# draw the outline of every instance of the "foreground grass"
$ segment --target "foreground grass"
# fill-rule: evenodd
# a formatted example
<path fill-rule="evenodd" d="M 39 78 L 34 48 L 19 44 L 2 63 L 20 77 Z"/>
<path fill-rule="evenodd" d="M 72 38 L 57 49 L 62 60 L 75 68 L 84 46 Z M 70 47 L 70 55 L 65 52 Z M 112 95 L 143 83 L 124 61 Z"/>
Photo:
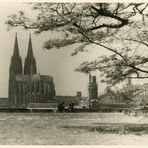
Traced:
<path fill-rule="evenodd" d="M 91 144 L 93 145 L 98 144 L 148 144 L 147 136 L 148 132 L 148 117 L 131 117 L 118 113 L 79 113 L 71 114 L 66 113 L 62 114 L 58 113 L 53 114 L 45 113 L 0 113 L 0 144 L 12 144 L 43 145 L 77 145 L 84 144 L 82 145 Z"/>
<path fill-rule="evenodd" d="M 106 134 L 132 134 L 137 135 L 148 134 L 148 124 L 133 124 L 127 123 L 129 124 L 119 123 L 99 123 L 98 125 L 94 126 L 65 126 L 62 128 L 69 129 L 78 130 L 82 129 L 92 132 L 96 132 Z"/>

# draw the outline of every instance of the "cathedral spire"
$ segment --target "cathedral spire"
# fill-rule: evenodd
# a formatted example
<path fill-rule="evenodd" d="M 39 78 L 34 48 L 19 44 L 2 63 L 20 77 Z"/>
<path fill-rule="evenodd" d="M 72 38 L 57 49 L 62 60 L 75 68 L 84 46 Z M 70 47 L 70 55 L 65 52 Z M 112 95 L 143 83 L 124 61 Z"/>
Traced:
<path fill-rule="evenodd" d="M 15 79 L 16 75 L 22 74 L 22 60 L 19 54 L 19 51 L 17 38 L 17 34 L 16 33 L 15 38 L 14 49 L 13 54 L 11 58 L 11 61 L 9 69 L 9 85 L 8 92 L 9 104 L 14 104 L 11 102 L 16 102 L 14 101 L 15 95 L 14 97 L 15 93 L 15 86 L 14 88 L 15 84 Z"/>
<path fill-rule="evenodd" d="M 13 54 L 14 57 L 19 57 L 19 50 L 18 45 L 17 32 L 15 35 L 15 41 Z"/>
<path fill-rule="evenodd" d="M 29 41 L 28 48 L 27 57 L 32 58 L 33 58 L 33 51 L 32 47 L 31 34 L 29 36 Z"/>
<path fill-rule="evenodd" d="M 22 62 L 21 58 L 19 54 L 19 50 L 17 37 L 17 33 L 16 32 L 15 39 L 14 48 L 13 55 L 11 59 L 10 68 L 9 67 L 10 75 L 10 77 L 13 73 L 14 75 L 17 74 L 22 74 Z"/>
<path fill-rule="evenodd" d="M 33 55 L 33 50 L 32 46 L 31 33 L 29 36 L 29 40 L 28 49 L 27 56 L 25 60 L 24 70 L 24 74 L 28 75 L 32 74 L 36 74 L 37 70 L 36 67 L 36 63 L 35 59 Z"/>

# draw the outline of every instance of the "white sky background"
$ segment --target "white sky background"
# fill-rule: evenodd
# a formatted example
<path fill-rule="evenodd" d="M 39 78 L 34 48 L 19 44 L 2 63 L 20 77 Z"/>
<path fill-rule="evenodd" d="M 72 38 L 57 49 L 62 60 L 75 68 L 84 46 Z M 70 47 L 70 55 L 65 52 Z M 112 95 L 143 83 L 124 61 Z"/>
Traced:
<path fill-rule="evenodd" d="M 89 47 L 90 48 L 88 49 L 92 51 L 81 53 L 75 56 L 70 56 L 75 46 L 70 46 L 60 49 L 45 50 L 42 48 L 44 41 L 56 35 L 51 32 L 39 34 L 38 36 L 32 33 L 32 39 L 33 49 L 34 55 L 36 59 L 38 73 L 42 74 L 51 75 L 53 76 L 55 84 L 56 90 L 57 95 L 75 95 L 77 90 L 78 91 L 82 91 L 82 96 L 87 96 L 87 90 L 88 76 L 84 74 L 77 72 L 73 71 L 79 64 L 85 60 L 89 59 L 93 59 L 96 58 L 104 52 L 105 55 L 106 51 L 107 50 L 102 50 L 101 48 L 97 46 Z M 32 11 L 26 4 L 20 3 L 0 3 L 0 37 L 1 35 L 0 44 L 0 64 L 1 62 L 0 71 L 0 97 L 7 97 L 8 95 L 8 86 L 9 70 L 10 60 L 13 52 L 14 46 L 15 32 L 17 32 L 18 36 L 19 50 L 22 58 L 23 64 L 25 58 L 27 54 L 29 35 L 30 31 L 23 30 L 22 28 L 16 28 L 10 31 L 7 31 L 7 26 L 5 23 L 6 19 L 7 21 L 7 16 L 13 13 L 16 13 L 21 10 L 23 10 L 28 13 L 27 14 L 33 16 Z M 105 89 L 105 84 L 100 84 L 98 81 L 98 88 L 99 92 L 101 92 Z M 99 82 L 99 78 L 98 76 L 98 80 Z"/>
<path fill-rule="evenodd" d="M 33 12 L 27 4 L 21 3 L 5 3 L 0 3 L 0 60 L 1 65 L 0 68 L 0 97 L 7 97 L 8 95 L 9 66 L 14 47 L 15 32 L 17 32 L 18 36 L 19 49 L 22 60 L 24 65 L 24 60 L 27 54 L 29 35 L 30 32 L 32 32 L 32 39 L 33 49 L 34 55 L 36 59 L 38 73 L 43 74 L 49 75 L 53 76 L 57 95 L 75 95 L 77 91 L 82 91 L 82 96 L 87 96 L 87 90 L 88 76 L 84 74 L 73 71 L 79 64 L 85 60 L 92 60 L 102 55 L 108 54 L 109 51 L 98 46 L 93 45 L 88 47 L 89 52 L 84 52 L 72 57 L 70 55 L 73 51 L 75 49 L 76 45 L 63 48 L 59 49 L 46 50 L 42 48 L 44 41 L 56 36 L 53 32 L 48 32 L 42 33 L 38 35 L 34 35 L 32 31 L 26 31 L 21 28 L 17 28 L 10 30 L 12 31 L 7 31 L 7 26 L 4 22 L 7 20 L 7 16 L 13 13 L 15 14 L 21 10 L 27 13 L 27 15 L 32 17 L 34 16 Z M 97 73 L 98 89 L 98 93 L 103 92 L 106 85 L 99 82 L 100 80 L 99 73 Z M 143 80 L 146 82 L 147 80 Z"/>

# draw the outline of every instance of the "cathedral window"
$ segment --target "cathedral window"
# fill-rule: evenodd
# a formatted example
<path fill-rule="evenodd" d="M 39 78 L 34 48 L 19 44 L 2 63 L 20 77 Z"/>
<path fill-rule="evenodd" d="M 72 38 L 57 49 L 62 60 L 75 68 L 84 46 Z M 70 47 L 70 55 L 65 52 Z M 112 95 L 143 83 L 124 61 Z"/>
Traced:
<path fill-rule="evenodd" d="M 31 84 L 29 84 L 29 91 L 31 94 Z"/>
<path fill-rule="evenodd" d="M 20 90 L 19 89 L 19 83 L 16 83 L 16 91 L 18 94 Z"/>
<path fill-rule="evenodd" d="M 43 95 L 44 91 L 44 82 L 42 80 L 41 87 L 41 92 Z"/>
<path fill-rule="evenodd" d="M 36 92 L 39 92 L 39 82 L 40 81 L 36 82 Z"/>
<path fill-rule="evenodd" d="M 34 83 L 32 83 L 31 86 L 31 91 L 33 94 L 34 90 Z"/>
<path fill-rule="evenodd" d="M 19 91 L 21 94 L 22 90 L 22 85 L 20 81 L 19 86 Z"/>
<path fill-rule="evenodd" d="M 47 90 L 46 89 L 46 83 L 44 81 L 44 93 L 45 95 Z"/>

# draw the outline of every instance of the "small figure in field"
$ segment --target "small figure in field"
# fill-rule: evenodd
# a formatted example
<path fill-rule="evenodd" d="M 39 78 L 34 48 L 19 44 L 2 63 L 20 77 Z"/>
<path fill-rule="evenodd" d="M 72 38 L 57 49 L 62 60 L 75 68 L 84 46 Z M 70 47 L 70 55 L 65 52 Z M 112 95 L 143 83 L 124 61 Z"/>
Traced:
<path fill-rule="evenodd" d="M 66 103 L 63 102 L 59 104 L 58 107 L 58 111 L 60 112 L 64 112 L 65 110 L 65 105 L 64 104 Z"/>
<path fill-rule="evenodd" d="M 69 105 L 69 110 L 70 112 L 74 112 L 74 106 L 75 104 L 71 102 Z"/>

